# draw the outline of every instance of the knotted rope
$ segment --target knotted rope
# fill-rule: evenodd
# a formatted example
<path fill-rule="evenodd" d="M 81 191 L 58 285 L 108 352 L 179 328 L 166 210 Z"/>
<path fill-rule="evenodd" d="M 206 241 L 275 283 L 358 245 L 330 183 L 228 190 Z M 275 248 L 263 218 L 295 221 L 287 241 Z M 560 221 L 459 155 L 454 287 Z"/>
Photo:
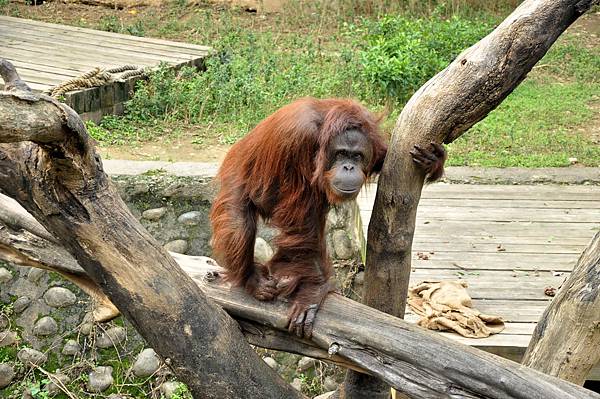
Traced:
<path fill-rule="evenodd" d="M 144 68 L 133 65 L 126 65 L 108 69 L 104 69 L 97 67 L 77 77 L 68 80 L 46 91 L 51 97 L 58 98 L 67 92 L 79 89 L 95 87 L 101 86 L 118 80 L 123 80 L 135 76 L 140 76 L 146 73 Z M 120 74 L 119 77 L 115 75 Z"/>

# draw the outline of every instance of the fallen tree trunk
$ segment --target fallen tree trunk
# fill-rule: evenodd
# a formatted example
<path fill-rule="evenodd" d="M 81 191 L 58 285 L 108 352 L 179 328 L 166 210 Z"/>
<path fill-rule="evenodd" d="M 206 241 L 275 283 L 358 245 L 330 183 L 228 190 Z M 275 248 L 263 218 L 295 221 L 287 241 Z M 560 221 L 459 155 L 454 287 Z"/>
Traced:
<path fill-rule="evenodd" d="M 314 324 L 313 341 L 303 340 L 286 333 L 287 307 L 282 303 L 259 302 L 239 289 L 232 289 L 220 278 L 222 269 L 210 258 L 189 256 L 172 253 L 179 266 L 188 274 L 207 296 L 220 305 L 232 316 L 238 320 L 249 343 L 262 347 L 296 353 L 329 361 L 365 373 L 370 373 L 396 388 L 402 387 L 409 395 L 419 398 L 557 398 L 600 398 L 600 396 L 574 385 L 529 369 L 513 362 L 458 343 L 338 295 L 329 295 Z M 55 254 L 49 258 L 56 266 L 46 260 L 44 268 L 87 278 L 86 273 L 69 254 L 56 244 L 25 231 L 12 230 L 20 225 L 14 215 L 19 213 L 24 225 L 38 231 L 44 227 L 36 226 L 32 216 L 14 211 L 16 205 L 0 196 L 0 215 L 13 215 L 11 231 L 0 229 L 0 258 L 13 261 L 15 251 L 30 264 L 37 264 L 40 258 Z M 8 253 L 5 248 L 13 248 Z"/>
<path fill-rule="evenodd" d="M 288 384 L 260 359 L 243 338 L 238 325 L 224 311 L 205 296 L 162 247 L 140 224 L 129 211 L 110 182 L 81 120 L 72 109 L 47 96 L 33 94 L 19 78 L 13 66 L 0 58 L 0 73 L 10 91 L 0 91 L 0 191 L 13 198 L 35 218 L 73 256 L 89 277 L 104 292 L 160 356 L 170 359 L 175 373 L 189 388 L 195 398 L 231 398 L 235 397 L 276 398 L 301 398 L 301 394 Z"/>
<path fill-rule="evenodd" d="M 600 360 L 600 233 L 597 233 L 578 261 L 572 273 L 560 289 L 557 295 L 546 309 L 537 325 L 523 359 L 522 364 L 540 371 L 580 385 L 584 383 L 589 372 Z"/>
<path fill-rule="evenodd" d="M 477 122 L 481 120 L 510 94 L 566 28 L 598 1 L 590 0 L 526 0 L 490 34 L 472 47 L 464 51 L 446 68 L 430 80 L 415 93 L 403 109 L 397 121 L 379 182 L 368 232 L 366 264 L 363 302 L 368 305 L 398 317 L 404 316 L 411 266 L 411 252 L 417 209 L 425 177 L 415 167 L 409 154 L 415 144 L 426 147 L 432 142 L 451 143 Z M 386 387 L 371 378 L 365 378 L 349 371 L 340 396 L 347 399 L 367 397 L 387 398 Z"/>

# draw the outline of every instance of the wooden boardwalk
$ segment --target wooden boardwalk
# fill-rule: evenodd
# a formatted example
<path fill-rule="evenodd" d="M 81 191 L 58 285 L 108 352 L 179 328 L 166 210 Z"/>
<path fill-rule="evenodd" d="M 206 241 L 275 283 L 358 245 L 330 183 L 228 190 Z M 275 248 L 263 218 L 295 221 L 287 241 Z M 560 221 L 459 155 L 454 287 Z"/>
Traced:
<path fill-rule="evenodd" d="M 535 325 L 551 299 L 544 294 L 544 288 L 550 286 L 558 288 L 572 269 L 582 251 L 600 228 L 600 186 L 522 186 L 435 184 L 425 188 L 419 207 L 413 250 L 413 270 L 410 284 L 425 280 L 460 279 L 467 281 L 475 307 L 485 313 L 500 315 L 506 322 L 506 329 L 500 334 L 483 339 L 469 339 L 450 333 L 443 334 L 462 342 L 514 360 L 519 360 L 528 344 Z M 370 186 L 360 195 L 358 200 L 364 227 L 365 237 L 376 189 Z M 590 379 L 600 380 L 600 365 L 593 370 Z M 429 254 L 429 260 L 417 260 L 417 252 Z M 406 320 L 416 321 L 417 316 L 407 311 Z"/>
<path fill-rule="evenodd" d="M 209 47 L 150 38 L 132 36 L 77 27 L 60 25 L 4 16 L 0 16 L 0 58 L 5 58 L 14 64 L 22 78 L 36 91 L 43 91 L 96 68 L 111 68 L 127 65 L 135 65 L 139 67 L 156 67 L 162 62 L 177 68 L 185 65 L 202 67 L 205 57 L 211 52 Z M 104 114 L 122 112 L 122 103 L 127 100 L 137 78 L 133 78 L 123 82 L 117 82 L 98 88 L 87 89 L 69 93 L 64 99 L 85 119 L 97 119 Z"/>

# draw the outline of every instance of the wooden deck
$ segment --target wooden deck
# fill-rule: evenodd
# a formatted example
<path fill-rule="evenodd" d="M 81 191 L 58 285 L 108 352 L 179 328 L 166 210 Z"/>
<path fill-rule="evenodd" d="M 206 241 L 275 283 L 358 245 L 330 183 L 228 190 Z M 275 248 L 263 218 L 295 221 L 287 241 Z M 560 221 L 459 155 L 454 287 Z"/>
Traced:
<path fill-rule="evenodd" d="M 185 65 L 202 67 L 205 58 L 209 53 L 209 47 L 143 37 L 139 37 L 76 27 L 60 25 L 4 16 L 0 16 L 0 58 L 5 58 L 14 64 L 22 78 L 36 91 L 43 91 L 98 67 L 103 68 L 111 68 L 127 65 L 135 65 L 139 67 L 156 67 L 162 62 L 177 67 Z M 99 119 L 103 114 L 120 112 L 138 78 L 131 78 L 124 82 L 116 82 L 102 87 L 71 92 L 65 96 L 66 103 L 76 110 L 84 119 Z"/>
<path fill-rule="evenodd" d="M 419 207 L 413 250 L 413 271 L 410 284 L 425 280 L 460 279 L 467 281 L 475 307 L 483 312 L 502 316 L 506 322 L 506 329 L 500 334 L 483 339 L 467 339 L 456 334 L 444 333 L 448 337 L 502 356 L 518 361 L 524 352 L 537 321 L 552 298 L 543 295 L 546 286 L 558 288 L 572 269 L 580 254 L 600 228 L 600 186 L 522 186 L 435 184 L 425 188 Z M 370 186 L 358 198 L 365 234 L 373 205 L 376 188 Z M 593 370 L 590 379 L 600 380 L 600 365 Z M 429 260 L 417 260 L 417 252 L 429 253 Z M 407 311 L 406 320 L 416 321 L 417 316 Z"/>

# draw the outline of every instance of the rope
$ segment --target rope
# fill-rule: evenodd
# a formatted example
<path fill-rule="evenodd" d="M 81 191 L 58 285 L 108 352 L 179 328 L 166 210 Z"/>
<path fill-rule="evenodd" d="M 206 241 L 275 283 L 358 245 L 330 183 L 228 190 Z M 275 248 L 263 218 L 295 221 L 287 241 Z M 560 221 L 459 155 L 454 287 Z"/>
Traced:
<path fill-rule="evenodd" d="M 146 71 L 144 68 L 133 65 L 124 65 L 122 66 L 106 69 L 102 69 L 98 67 L 79 76 L 68 80 L 46 91 L 51 97 L 57 98 L 63 95 L 67 92 L 79 89 L 95 87 L 101 86 L 118 80 L 122 81 L 131 77 L 144 75 Z M 119 76 L 115 76 L 118 74 L 122 74 Z"/>

